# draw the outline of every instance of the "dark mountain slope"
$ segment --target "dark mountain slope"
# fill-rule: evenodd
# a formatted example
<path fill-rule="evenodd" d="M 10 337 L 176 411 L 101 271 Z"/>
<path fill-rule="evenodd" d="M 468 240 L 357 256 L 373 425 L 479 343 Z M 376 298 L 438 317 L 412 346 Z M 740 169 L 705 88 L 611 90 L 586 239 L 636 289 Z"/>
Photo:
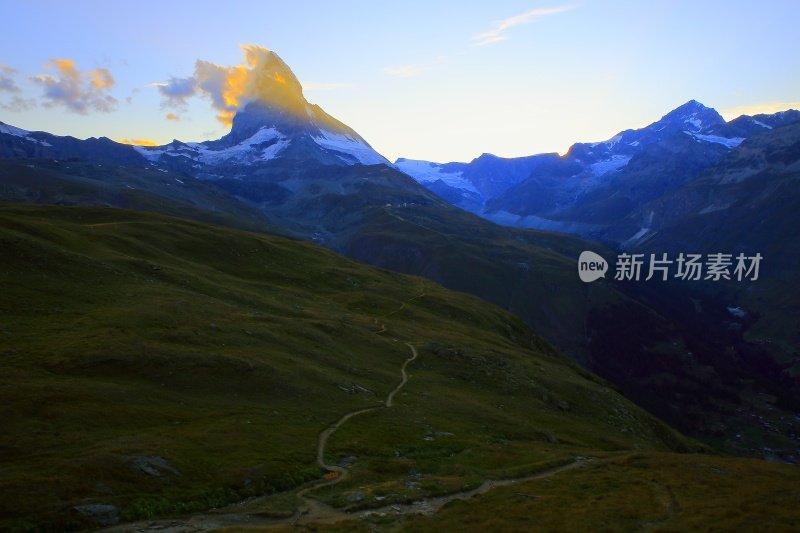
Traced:
<path fill-rule="evenodd" d="M 652 229 L 636 246 L 636 250 L 697 251 L 707 253 L 722 251 L 733 254 L 744 253 L 751 255 L 759 252 L 764 257 L 758 283 L 746 284 L 733 282 L 722 284 L 730 300 L 730 307 L 738 307 L 747 312 L 754 323 L 747 336 L 770 350 L 781 363 L 785 374 L 796 382 L 800 373 L 800 311 L 798 307 L 797 278 L 800 261 L 800 243 L 796 230 L 800 221 L 800 123 L 794 123 L 754 136 L 703 176 L 656 202 L 652 202 L 630 217 L 635 223 L 640 221 L 644 212 L 652 222 Z"/>

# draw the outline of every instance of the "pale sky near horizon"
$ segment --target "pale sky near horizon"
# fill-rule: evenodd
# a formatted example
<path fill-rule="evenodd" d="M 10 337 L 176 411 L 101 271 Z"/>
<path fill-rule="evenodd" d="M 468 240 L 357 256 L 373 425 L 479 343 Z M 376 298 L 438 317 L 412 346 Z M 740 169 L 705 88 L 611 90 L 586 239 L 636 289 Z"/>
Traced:
<path fill-rule="evenodd" d="M 243 62 L 241 44 L 265 46 L 279 54 L 303 83 L 307 99 L 355 129 L 388 159 L 403 157 L 441 161 L 467 161 L 485 152 L 507 157 L 566 150 L 573 142 L 605 140 L 623 129 L 645 125 L 692 98 L 721 111 L 728 120 L 742 113 L 769 112 L 800 106 L 800 59 L 797 34 L 800 6 L 798 1 L 579 0 L 470 2 L 458 1 L 369 2 L 353 0 L 276 2 L 122 2 L 32 0 L 4 4 L 4 30 L 0 34 L 0 121 L 28 129 L 78 137 L 105 136 L 115 139 L 143 139 L 165 144 L 173 139 L 196 141 L 219 137 L 227 131 L 206 95 L 192 95 L 179 107 L 165 107 L 156 84 L 193 75 L 197 59 L 229 67 Z"/>

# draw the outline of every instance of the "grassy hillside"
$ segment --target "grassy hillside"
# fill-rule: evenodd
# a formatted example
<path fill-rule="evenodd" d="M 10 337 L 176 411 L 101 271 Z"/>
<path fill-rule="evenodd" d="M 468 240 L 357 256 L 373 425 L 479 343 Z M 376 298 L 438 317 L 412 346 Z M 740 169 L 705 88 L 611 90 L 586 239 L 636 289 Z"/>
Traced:
<path fill-rule="evenodd" d="M 589 339 L 585 336 L 586 320 L 592 309 L 610 302 L 624 301 L 634 307 L 642 307 L 622 295 L 609 283 L 603 281 L 593 284 L 582 283 L 576 274 L 577 257 L 583 249 L 595 249 L 603 252 L 602 247 L 565 235 L 501 227 L 458 209 L 420 206 L 392 206 L 371 209 L 365 212 L 364 221 L 349 232 L 341 232 L 342 248 L 345 254 L 370 264 L 432 279 L 451 289 L 476 295 L 517 315 L 560 350 L 583 364 L 589 363 Z"/>
<path fill-rule="evenodd" d="M 0 451 L 0 530 L 31 530 L 91 527 L 103 521 L 96 508 L 118 511 L 123 522 L 200 511 L 261 495 L 246 512 L 285 520 L 305 504 L 294 493 L 304 485 L 313 497 L 335 508 L 360 509 L 414 501 L 474 488 L 484 480 L 522 476 L 573 463 L 575 457 L 601 457 L 634 451 L 664 452 L 700 449 L 550 348 L 515 317 L 476 298 L 446 290 L 428 281 L 367 267 L 310 244 L 155 215 L 109 209 L 4 206 L 0 210 L 0 280 L 5 291 L 0 302 Z M 350 474 L 339 483 L 316 486 L 324 471 L 315 463 L 318 434 L 348 412 L 381 405 L 400 380 L 400 367 L 409 357 L 409 342 L 420 356 L 408 365 L 409 380 L 389 408 L 378 408 L 349 421 L 330 437 L 324 459 L 329 464 L 345 464 Z M 772 487 L 794 490 L 793 469 L 754 463 Z"/>
<path fill-rule="evenodd" d="M 799 469 L 748 459 L 736 459 L 688 454 L 682 455 L 647 452 L 611 456 L 551 475 L 496 488 L 466 500 L 457 499 L 449 502 L 435 514 L 409 515 L 392 511 L 359 519 L 314 525 L 315 531 L 369 532 L 378 531 L 427 532 L 431 531 L 496 532 L 539 531 L 543 532 L 588 531 L 622 532 L 639 531 L 674 532 L 795 531 L 799 513 L 800 496 L 791 486 L 800 482 Z M 243 527 L 231 527 L 221 530 L 227 533 L 254 531 Z M 283 531 L 294 531 L 287 526 Z"/>
<path fill-rule="evenodd" d="M 431 490 L 446 490 L 488 475 L 528 469 L 587 450 L 683 448 L 690 444 L 556 353 L 514 317 L 475 298 L 444 290 L 429 282 L 366 267 L 309 244 L 152 215 L 110 209 L 13 207 L 0 209 L 0 280 L 5 288 L 0 307 L 2 371 L 0 390 L 3 423 L 0 515 L 5 525 L 81 522 L 73 507 L 88 502 L 116 505 L 127 519 L 217 505 L 249 495 L 292 488 L 322 473 L 313 460 L 317 434 L 346 411 L 378 404 L 398 380 L 398 367 L 408 355 L 403 341 L 418 343 L 421 355 L 395 410 L 371 413 L 336 435 L 329 448 L 336 457 L 356 456 L 354 481 L 381 482 L 411 461 L 431 477 Z M 400 312 L 388 315 L 422 292 Z"/>

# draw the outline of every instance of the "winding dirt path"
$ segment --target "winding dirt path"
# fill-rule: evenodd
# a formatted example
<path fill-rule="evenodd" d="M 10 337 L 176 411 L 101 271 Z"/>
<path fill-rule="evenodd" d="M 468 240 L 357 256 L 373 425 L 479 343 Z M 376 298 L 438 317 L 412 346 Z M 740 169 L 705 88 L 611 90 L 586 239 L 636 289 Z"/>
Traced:
<path fill-rule="evenodd" d="M 411 351 L 412 355 L 410 358 L 406 359 L 401 368 L 401 382 L 390 393 L 387 398 L 384 406 L 388 408 L 392 407 L 395 395 L 405 386 L 409 379 L 406 371 L 407 365 L 417 359 L 418 353 L 415 347 L 410 343 L 405 343 Z"/>
<path fill-rule="evenodd" d="M 110 528 L 103 531 L 128 532 L 161 531 L 167 533 L 207 531 L 238 525 L 244 525 L 264 527 L 315 522 L 337 522 L 371 514 L 373 510 L 356 513 L 348 513 L 325 504 L 307 494 L 312 491 L 339 483 L 347 477 L 349 470 L 340 466 L 325 463 L 325 451 L 329 438 L 347 421 L 362 414 L 392 407 L 396 396 L 408 382 L 407 366 L 418 358 L 418 352 L 414 345 L 406 342 L 412 355 L 404 361 L 400 369 L 401 381 L 387 396 L 382 405 L 355 410 L 345 414 L 337 421 L 319 434 L 316 452 L 318 465 L 323 469 L 336 474 L 333 478 L 314 481 L 297 493 L 297 497 L 303 501 L 304 507 L 299 509 L 291 518 L 285 519 L 266 518 L 255 514 L 240 513 L 210 514 L 196 515 L 181 521 L 157 521 L 146 523 L 136 523 Z"/>
<path fill-rule="evenodd" d="M 391 316 L 404 310 L 407 304 L 422 297 L 426 296 L 426 293 L 424 289 L 424 281 L 420 281 L 420 287 L 421 293 L 401 303 L 401 305 L 396 309 L 390 312 L 380 316 L 380 318 L 386 318 Z M 387 330 L 385 323 L 380 323 L 380 329 L 374 332 L 376 334 L 384 334 Z M 378 316 L 373 320 L 377 326 L 379 323 Z"/>
<path fill-rule="evenodd" d="M 111 527 L 101 531 L 133 533 L 157 531 L 164 533 L 190 533 L 212 531 L 234 527 L 268 529 L 290 525 L 298 525 L 314 523 L 333 523 L 358 519 L 374 515 L 432 514 L 451 501 L 468 499 L 497 487 L 506 486 L 551 476 L 583 465 L 592 459 L 577 458 L 571 462 L 526 476 L 517 478 L 485 481 L 474 489 L 436 497 L 423 498 L 410 504 L 390 504 L 382 507 L 350 512 L 330 506 L 310 496 L 309 492 L 339 483 L 347 477 L 349 471 L 342 466 L 327 464 L 325 460 L 325 452 L 329 439 L 338 429 L 352 418 L 370 412 L 393 407 L 395 397 L 409 381 L 407 366 L 418 358 L 418 351 L 413 344 L 406 342 L 411 354 L 400 367 L 400 382 L 387 396 L 382 405 L 355 410 L 345 414 L 338 420 L 319 434 L 316 451 L 317 465 L 330 473 L 334 473 L 336 477 L 311 481 L 295 495 L 303 501 L 303 505 L 289 518 L 272 518 L 254 511 L 236 511 L 235 507 L 243 504 L 235 504 L 217 512 L 210 512 L 179 519 L 140 522 Z M 418 295 L 402 303 L 399 308 L 383 316 L 387 317 L 402 311 L 409 302 L 425 296 L 424 290 Z M 388 331 L 383 323 L 376 335 Z"/>
<path fill-rule="evenodd" d="M 593 462 L 604 460 L 591 458 L 576 458 L 572 462 L 522 477 L 496 480 L 488 480 L 472 490 L 458 492 L 436 497 L 421 498 L 413 503 L 405 504 L 389 504 L 381 507 L 349 512 L 329 506 L 317 500 L 307 497 L 307 508 L 299 511 L 289 518 L 269 518 L 256 512 L 244 513 L 224 512 L 202 514 L 179 520 L 163 520 L 155 522 L 130 524 L 102 530 L 111 532 L 140 533 L 157 531 L 161 533 L 190 533 L 223 530 L 231 528 L 266 530 L 274 528 L 282 528 L 288 525 L 329 524 L 362 519 L 373 516 L 430 515 L 436 513 L 446 504 L 455 500 L 466 500 L 485 493 L 495 488 L 509 486 L 549 477 L 577 468 L 582 468 Z M 303 492 L 329 485 L 336 479 L 332 481 L 307 487 Z"/>
<path fill-rule="evenodd" d="M 383 405 L 355 410 L 344 415 L 336 422 L 321 432 L 318 439 L 317 450 L 317 463 L 321 468 L 330 472 L 334 472 L 338 474 L 336 480 L 337 482 L 347 474 L 347 470 L 337 465 L 331 465 L 326 463 L 324 458 L 326 445 L 329 438 L 345 423 L 353 417 L 369 412 L 392 407 L 395 395 L 406 385 L 408 378 L 406 369 L 408 364 L 415 360 L 419 356 L 416 349 L 411 343 L 405 343 L 410 349 L 412 356 L 406 359 L 400 369 L 401 375 L 401 381 L 388 395 Z M 324 485 L 317 485 L 310 488 L 318 488 Z"/>
<path fill-rule="evenodd" d="M 348 472 L 346 468 L 336 465 L 330 465 L 325 462 L 325 451 L 329 438 L 345 423 L 353 417 L 370 412 L 392 407 L 395 395 L 406 385 L 408 378 L 406 367 L 419 356 L 415 347 L 409 343 L 405 343 L 411 351 L 411 356 L 405 360 L 400 369 L 401 381 L 387 396 L 383 404 L 375 407 L 365 408 L 350 412 L 344 415 L 335 423 L 321 432 L 318 439 L 317 450 L 317 463 L 323 469 L 336 474 L 336 477 L 322 482 L 318 481 L 299 491 L 296 495 L 304 502 L 304 508 L 299 509 L 291 519 L 292 524 L 332 519 L 338 520 L 347 519 L 350 515 L 345 512 L 327 505 L 307 494 L 313 490 L 339 483 L 347 478 Z"/>

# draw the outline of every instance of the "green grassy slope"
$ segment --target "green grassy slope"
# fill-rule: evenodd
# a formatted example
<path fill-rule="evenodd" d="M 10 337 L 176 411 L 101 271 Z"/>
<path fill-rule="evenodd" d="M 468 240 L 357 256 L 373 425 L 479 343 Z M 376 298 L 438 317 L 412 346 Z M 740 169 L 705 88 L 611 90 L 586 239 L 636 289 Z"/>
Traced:
<path fill-rule="evenodd" d="M 363 223 L 340 236 L 344 253 L 366 263 L 430 278 L 451 289 L 476 295 L 517 315 L 560 350 L 583 364 L 588 363 L 590 348 L 586 334 L 586 319 L 592 310 L 609 302 L 624 302 L 636 307 L 641 307 L 617 291 L 612 284 L 603 281 L 593 284 L 582 283 L 576 274 L 577 258 L 582 250 L 591 249 L 603 252 L 603 247 L 566 235 L 501 227 L 458 209 L 420 206 L 398 207 L 376 207 L 366 212 Z"/>
<path fill-rule="evenodd" d="M 316 525 L 315 531 L 382 532 L 408 531 L 513 532 L 533 531 L 544 532 L 586 531 L 625 532 L 636 531 L 675 532 L 702 532 L 795 531 L 799 515 L 800 494 L 790 486 L 800 482 L 800 470 L 750 459 L 736 459 L 685 454 L 634 453 L 604 458 L 558 474 L 500 487 L 467 500 L 453 500 L 436 513 L 428 516 L 405 516 L 388 513 L 363 519 Z M 243 528 L 228 528 L 224 532 L 253 531 Z"/>
<path fill-rule="evenodd" d="M 288 489 L 322 474 L 313 461 L 317 434 L 346 411 L 378 404 L 398 381 L 398 367 L 409 354 L 401 341 L 419 342 L 421 357 L 394 410 L 369 414 L 331 439 L 329 454 L 358 456 L 353 480 L 379 481 L 410 460 L 447 486 L 457 486 L 488 474 L 523 470 L 585 450 L 685 448 L 691 445 L 551 349 L 516 318 L 473 297 L 444 290 L 432 283 L 359 265 L 313 245 L 158 216 L 110 209 L 6 206 L 0 210 L 0 282 L 4 288 L 0 309 L 0 391 L 1 421 L 0 515 L 5 525 L 81 523 L 71 507 L 88 502 L 116 504 L 129 519 L 217 505 L 253 494 Z M 430 431 L 453 433 L 449 438 L 425 440 Z M 425 296 L 382 318 L 424 290 Z"/>
<path fill-rule="evenodd" d="M 367 267 L 310 244 L 155 215 L 109 209 L 4 206 L 0 210 L 0 282 L 5 289 L 0 304 L 0 530 L 69 529 L 93 525 L 75 506 L 94 504 L 114 505 L 124 521 L 196 511 L 274 492 L 258 512 L 290 515 L 298 505 L 290 491 L 324 474 L 315 461 L 317 434 L 348 411 L 380 405 L 399 380 L 399 367 L 409 357 L 405 341 L 417 345 L 420 357 L 408 367 L 411 378 L 392 406 L 356 417 L 330 439 L 325 458 L 331 465 L 349 457 L 351 475 L 338 484 L 317 490 L 315 496 L 336 506 L 402 502 L 473 487 L 483 479 L 523 475 L 582 456 L 641 450 L 660 452 L 700 449 L 555 352 L 514 316 L 473 297 L 443 289 L 428 281 Z M 789 486 L 786 476 L 771 476 L 776 487 Z M 418 485 L 406 483 L 411 471 L 423 479 Z"/>

